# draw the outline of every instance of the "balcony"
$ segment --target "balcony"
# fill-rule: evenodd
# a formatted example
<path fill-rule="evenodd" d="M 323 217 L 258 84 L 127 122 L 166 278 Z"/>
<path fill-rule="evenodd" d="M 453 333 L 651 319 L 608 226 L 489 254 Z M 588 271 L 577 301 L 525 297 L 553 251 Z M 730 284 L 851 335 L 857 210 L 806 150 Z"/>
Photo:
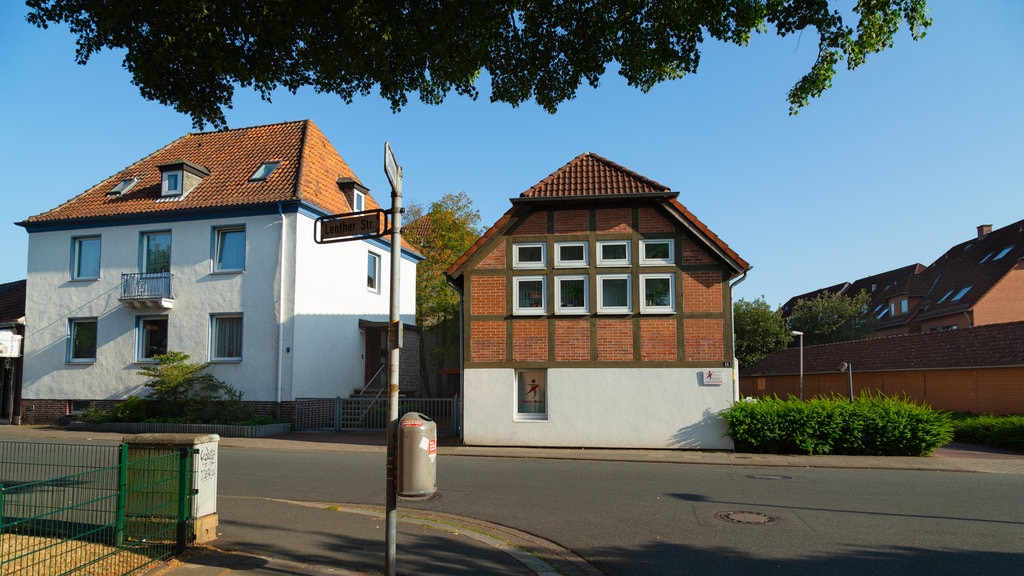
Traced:
<path fill-rule="evenodd" d="M 171 290 L 171 284 L 172 274 L 168 272 L 160 273 L 138 273 L 122 274 L 121 287 L 121 294 L 119 299 L 126 308 L 141 310 L 165 310 L 173 307 L 174 301 Z"/>

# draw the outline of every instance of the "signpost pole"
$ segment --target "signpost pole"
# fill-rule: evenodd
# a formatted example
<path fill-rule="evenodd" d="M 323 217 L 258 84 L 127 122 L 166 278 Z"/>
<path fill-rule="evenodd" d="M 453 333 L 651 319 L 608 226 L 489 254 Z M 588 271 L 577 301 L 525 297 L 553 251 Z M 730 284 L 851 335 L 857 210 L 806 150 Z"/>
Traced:
<path fill-rule="evenodd" d="M 386 489 L 386 536 L 385 575 L 396 576 L 397 494 L 397 453 L 399 382 L 399 366 L 401 342 L 400 291 L 402 192 L 401 188 L 402 172 L 394 157 L 389 144 L 385 142 L 385 170 L 392 187 L 392 210 L 390 305 L 389 343 L 389 420 L 387 432 Z"/>

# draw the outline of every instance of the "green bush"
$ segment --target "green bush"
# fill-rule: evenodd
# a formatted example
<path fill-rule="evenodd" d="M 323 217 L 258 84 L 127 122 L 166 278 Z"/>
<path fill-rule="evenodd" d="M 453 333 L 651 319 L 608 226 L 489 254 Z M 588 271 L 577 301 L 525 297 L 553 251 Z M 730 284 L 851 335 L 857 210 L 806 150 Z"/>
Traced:
<path fill-rule="evenodd" d="M 980 444 L 992 447 L 1024 452 L 1024 416 L 1003 416 L 958 414 L 953 416 L 952 421 L 955 441 L 969 443 Z"/>
<path fill-rule="evenodd" d="M 804 402 L 792 397 L 786 400 L 770 397 L 738 402 L 721 414 L 729 426 L 728 434 L 732 437 L 737 451 L 745 452 L 785 454 L 927 455 L 953 438 L 949 414 L 913 403 L 909 400 L 864 392 L 852 402 L 842 397 L 817 398 Z"/>

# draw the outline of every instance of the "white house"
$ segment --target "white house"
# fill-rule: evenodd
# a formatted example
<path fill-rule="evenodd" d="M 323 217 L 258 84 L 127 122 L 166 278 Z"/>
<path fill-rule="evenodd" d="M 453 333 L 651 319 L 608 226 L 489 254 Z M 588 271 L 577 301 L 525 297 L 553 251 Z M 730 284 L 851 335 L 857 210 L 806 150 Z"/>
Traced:
<path fill-rule="evenodd" d="M 391 260 L 389 236 L 320 245 L 317 217 L 376 209 L 380 207 L 312 120 L 223 131 L 188 134 L 119 171 L 56 208 L 18 223 L 29 232 L 22 414 L 29 422 L 57 421 L 97 400 L 117 400 L 140 392 L 144 379 L 136 373 L 157 354 L 174 349 L 211 364 L 210 373 L 244 392 L 244 399 L 288 417 L 295 398 L 346 396 L 363 387 L 386 359 Z M 403 323 L 414 324 L 416 252 L 405 246 L 401 253 L 401 316 Z M 409 368 L 403 358 L 403 388 L 416 385 L 416 360 L 410 356 Z"/>

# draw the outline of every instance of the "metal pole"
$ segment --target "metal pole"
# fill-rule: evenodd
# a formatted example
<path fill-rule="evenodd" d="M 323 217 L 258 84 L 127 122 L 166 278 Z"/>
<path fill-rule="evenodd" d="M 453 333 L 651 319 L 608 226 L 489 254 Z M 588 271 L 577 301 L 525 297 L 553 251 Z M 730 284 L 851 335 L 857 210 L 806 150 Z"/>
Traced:
<path fill-rule="evenodd" d="M 852 378 L 852 364 L 847 363 L 848 369 L 847 368 L 848 377 L 848 385 L 850 402 L 854 401 L 853 387 Z"/>
<path fill-rule="evenodd" d="M 801 403 L 804 399 L 804 354 L 803 337 L 803 333 L 799 334 L 800 362 L 800 380 L 799 384 L 800 388 L 799 392 Z"/>
<path fill-rule="evenodd" d="M 402 328 L 400 314 L 401 221 L 402 206 L 401 183 L 401 168 L 398 167 L 398 185 L 392 184 L 392 209 L 390 311 L 389 340 L 389 422 L 387 432 L 387 452 L 386 537 L 385 574 L 389 576 L 396 576 L 397 494 L 397 438 L 399 387 L 400 336 Z"/>

